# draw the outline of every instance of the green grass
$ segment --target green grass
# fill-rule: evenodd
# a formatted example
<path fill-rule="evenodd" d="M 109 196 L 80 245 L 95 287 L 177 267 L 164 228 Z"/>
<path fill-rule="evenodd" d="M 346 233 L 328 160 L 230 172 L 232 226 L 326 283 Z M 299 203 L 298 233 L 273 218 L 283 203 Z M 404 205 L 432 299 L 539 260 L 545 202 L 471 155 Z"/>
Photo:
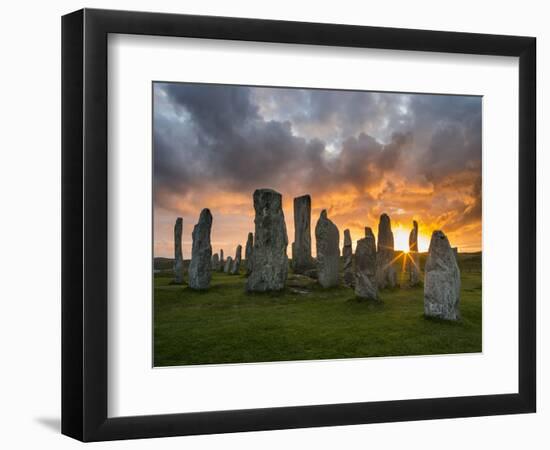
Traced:
<path fill-rule="evenodd" d="M 245 275 L 232 276 L 221 273 L 213 274 L 211 288 L 205 292 L 196 292 L 185 286 L 171 284 L 172 277 L 169 272 L 157 273 L 154 279 L 154 365 L 159 366 L 349 358 L 364 357 L 481 352 L 481 273 L 462 271 L 461 321 L 455 323 L 425 318 L 423 314 L 423 287 L 407 288 L 380 291 L 381 302 L 360 301 L 355 298 L 353 290 L 345 287 L 323 289 L 304 277 L 290 276 L 289 287 L 282 293 L 248 294 L 244 291 Z"/>

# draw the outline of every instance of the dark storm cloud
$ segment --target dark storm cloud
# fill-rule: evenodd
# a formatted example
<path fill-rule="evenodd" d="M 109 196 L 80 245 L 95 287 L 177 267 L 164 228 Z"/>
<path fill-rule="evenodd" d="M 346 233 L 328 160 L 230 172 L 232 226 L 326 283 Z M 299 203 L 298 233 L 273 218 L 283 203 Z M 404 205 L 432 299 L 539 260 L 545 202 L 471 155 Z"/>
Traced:
<path fill-rule="evenodd" d="M 410 140 L 410 130 L 389 133 L 390 144 L 384 145 L 361 130 L 365 124 L 379 124 L 384 121 L 386 129 L 392 120 L 398 120 L 404 113 L 396 113 L 401 102 L 391 101 L 391 95 L 334 91 L 265 89 L 264 95 L 254 96 L 252 92 L 263 90 L 244 87 L 213 85 L 157 84 L 156 88 L 164 98 L 164 104 L 157 104 L 154 119 L 155 171 L 163 189 L 171 188 L 180 190 L 210 178 L 233 189 L 252 187 L 262 183 L 279 183 L 299 174 L 301 182 L 314 188 L 318 179 L 321 185 L 328 181 L 365 183 L 360 174 L 376 173 L 377 179 L 387 170 L 393 167 L 406 140 Z M 280 120 L 265 119 L 259 113 L 260 107 L 253 101 L 267 98 L 275 104 L 272 114 Z M 334 139 L 315 137 L 315 129 L 337 132 Z M 327 150 L 327 141 L 341 140 L 336 155 Z M 309 128 L 312 134 L 306 137 L 295 133 L 295 127 Z M 172 109 L 172 120 L 167 119 L 162 107 Z M 174 133 L 169 126 L 181 128 L 184 132 Z M 332 180 L 320 180 L 322 175 L 337 177 Z M 341 156 L 341 160 L 331 161 L 336 156 Z"/>
<path fill-rule="evenodd" d="M 187 194 L 195 196 L 215 187 L 223 192 L 249 196 L 257 187 L 273 187 L 290 196 L 308 192 L 317 195 L 339 192 L 355 192 L 357 197 L 347 203 L 349 208 L 400 210 L 414 197 L 418 212 L 454 229 L 481 219 L 481 97 L 269 88 L 177 83 L 155 83 L 153 128 L 155 207 L 174 209 L 172 201 Z"/>

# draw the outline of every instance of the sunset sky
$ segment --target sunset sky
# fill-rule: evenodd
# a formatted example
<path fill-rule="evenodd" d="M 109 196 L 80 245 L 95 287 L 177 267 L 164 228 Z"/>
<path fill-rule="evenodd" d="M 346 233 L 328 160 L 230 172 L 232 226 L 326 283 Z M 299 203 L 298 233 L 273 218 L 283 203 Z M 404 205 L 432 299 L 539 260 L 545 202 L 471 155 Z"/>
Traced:
<path fill-rule="evenodd" d="M 212 241 L 213 253 L 223 248 L 226 256 L 234 254 L 237 244 L 245 245 L 248 232 L 254 230 L 253 191 L 258 188 L 273 188 L 282 194 L 289 241 L 288 254 L 294 237 L 293 220 L 293 198 L 307 193 L 312 197 L 312 242 L 315 255 L 314 227 L 322 209 L 327 209 L 329 218 L 339 227 L 341 243 L 344 229 L 350 228 L 354 247 L 356 240 L 364 236 L 364 226 L 371 226 L 376 236 L 379 216 L 384 212 L 390 215 L 397 249 L 408 247 L 408 236 L 414 218 L 419 224 L 419 251 L 427 251 L 431 231 L 439 228 L 447 234 L 452 246 L 458 246 L 460 252 L 481 250 L 481 97 L 280 88 L 174 83 L 153 83 L 154 232 L 154 256 L 173 257 L 173 228 L 177 216 L 183 217 L 183 251 L 185 260 L 190 258 L 192 230 L 202 208 L 209 207 L 213 216 Z"/>

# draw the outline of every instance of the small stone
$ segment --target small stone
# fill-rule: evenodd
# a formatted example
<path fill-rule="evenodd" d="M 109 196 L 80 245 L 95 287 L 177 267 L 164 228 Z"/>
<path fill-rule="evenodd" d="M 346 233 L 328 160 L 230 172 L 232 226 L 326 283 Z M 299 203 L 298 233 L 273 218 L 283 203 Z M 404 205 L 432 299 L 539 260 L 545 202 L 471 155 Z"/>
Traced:
<path fill-rule="evenodd" d="M 355 285 L 355 293 L 357 297 L 372 300 L 378 300 L 378 290 L 376 277 L 377 265 L 377 257 L 376 246 L 374 236 L 371 234 L 366 237 L 357 241 L 355 256 L 355 272 L 356 276 Z"/>
<path fill-rule="evenodd" d="M 254 236 L 252 232 L 249 232 L 245 249 L 246 271 L 246 275 L 249 276 L 252 271 L 253 266 L 252 261 L 253 250 L 254 240 Z"/>
<path fill-rule="evenodd" d="M 253 195 L 253 201 L 255 213 L 255 227 L 252 257 L 253 270 L 247 279 L 246 290 L 252 292 L 279 291 L 284 289 L 288 273 L 288 264 L 287 249 L 288 241 L 285 220 L 282 205 L 282 197 L 280 193 L 270 189 L 257 189 Z"/>
<path fill-rule="evenodd" d="M 394 266 L 393 268 L 394 254 L 394 237 L 391 228 L 391 222 L 389 216 L 385 213 L 380 216 L 380 220 L 378 230 L 377 268 L 377 282 L 379 290 L 387 287 L 394 288 L 397 284 L 397 276 Z"/>
<path fill-rule="evenodd" d="M 351 239 L 350 230 L 346 229 L 344 232 L 344 242 L 342 254 L 343 256 L 343 280 L 345 285 L 349 287 L 353 287 L 354 283 L 353 260 L 352 240 Z"/>
<path fill-rule="evenodd" d="M 192 249 L 192 256 L 189 268 L 189 285 L 192 289 L 203 290 L 208 288 L 211 280 L 211 263 L 212 251 L 210 239 L 212 222 L 212 216 L 209 209 L 206 208 L 201 211 L 198 222 L 194 227 L 192 235 L 193 240 Z"/>
<path fill-rule="evenodd" d="M 231 256 L 228 256 L 225 262 L 223 272 L 227 274 L 230 274 L 230 272 L 232 265 L 232 261 L 233 261 Z"/>
<path fill-rule="evenodd" d="M 230 274 L 234 275 L 239 274 L 242 254 L 242 246 L 239 244 L 236 249 L 236 254 L 235 258 L 232 262 L 230 269 Z"/>
<path fill-rule="evenodd" d="M 434 231 L 431 238 L 429 250 L 425 268 L 424 295 L 424 311 L 426 316 L 455 321 L 460 318 L 460 312 L 459 308 L 461 283 L 460 272 L 456 259 L 445 234 L 441 231 Z"/>
<path fill-rule="evenodd" d="M 335 224 L 328 218 L 326 210 L 323 210 L 317 223 L 315 228 L 317 255 L 317 259 L 318 281 L 321 286 L 326 288 L 339 285 L 339 260 L 340 256 L 339 245 L 339 231 Z"/>
<path fill-rule="evenodd" d="M 225 264 L 224 253 L 223 249 L 220 249 L 220 258 L 219 271 L 222 272 L 224 271 Z"/>
<path fill-rule="evenodd" d="M 182 227 L 183 221 L 181 217 L 178 217 L 175 224 L 174 229 L 174 248 L 175 254 L 173 270 L 174 270 L 174 282 L 177 284 L 182 284 L 184 279 L 183 261 L 182 248 Z"/>

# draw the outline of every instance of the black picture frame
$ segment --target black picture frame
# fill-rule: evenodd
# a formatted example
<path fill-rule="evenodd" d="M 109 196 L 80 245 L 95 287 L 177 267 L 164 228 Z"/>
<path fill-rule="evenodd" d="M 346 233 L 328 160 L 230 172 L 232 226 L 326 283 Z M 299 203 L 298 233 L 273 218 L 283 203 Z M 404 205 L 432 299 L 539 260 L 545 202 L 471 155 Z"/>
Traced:
<path fill-rule="evenodd" d="M 536 412 L 536 39 L 531 37 L 462 33 L 234 18 L 84 9 L 62 17 L 62 433 L 83 441 L 93 441 L 308 427 L 464 417 Z M 107 229 L 107 38 L 109 33 L 251 41 L 489 55 L 514 56 L 519 58 L 519 289 L 517 293 L 519 317 L 519 384 L 517 393 L 490 395 L 255 409 L 107 418 L 108 383 L 107 376 Z"/>

